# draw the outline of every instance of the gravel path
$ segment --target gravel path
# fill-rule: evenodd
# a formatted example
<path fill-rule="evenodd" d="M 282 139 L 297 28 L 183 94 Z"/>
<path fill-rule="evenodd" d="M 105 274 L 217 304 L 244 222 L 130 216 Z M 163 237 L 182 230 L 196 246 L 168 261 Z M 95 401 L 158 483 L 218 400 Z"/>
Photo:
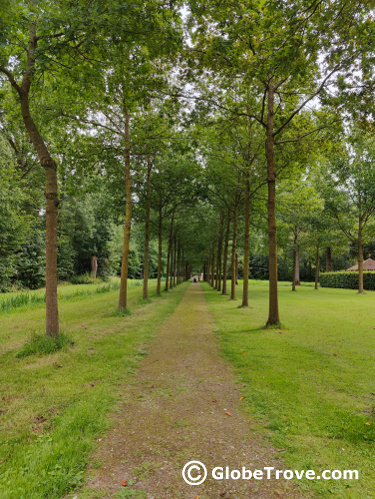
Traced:
<path fill-rule="evenodd" d="M 241 394 L 230 366 L 220 355 L 217 339 L 213 332 L 213 326 L 201 286 L 193 283 L 189 286 L 176 310 L 169 316 L 152 342 L 148 354 L 143 360 L 132 385 L 124 387 L 124 403 L 114 415 L 114 427 L 102 440 L 92 462 L 100 463 L 100 467 L 92 465 L 91 471 L 94 475 L 86 487 L 78 493 L 77 498 L 192 499 L 213 499 L 222 497 L 227 499 L 270 498 L 277 497 L 294 498 L 303 497 L 292 484 L 285 480 L 214 480 L 211 476 L 211 470 L 215 467 L 229 466 L 231 470 L 246 468 L 252 470 L 272 466 L 276 469 L 283 469 L 281 454 L 273 448 L 252 429 L 253 422 L 241 409 Z M 205 464 L 208 470 L 207 480 L 203 484 L 193 486 L 186 484 L 182 477 L 182 470 L 185 464 L 193 459 Z M 198 474 L 197 470 L 192 470 L 193 477 Z"/>

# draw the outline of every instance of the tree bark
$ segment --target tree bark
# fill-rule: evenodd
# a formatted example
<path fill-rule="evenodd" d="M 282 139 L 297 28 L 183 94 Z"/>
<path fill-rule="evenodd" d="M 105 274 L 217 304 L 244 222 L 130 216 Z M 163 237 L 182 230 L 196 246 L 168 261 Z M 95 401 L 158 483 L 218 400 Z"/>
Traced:
<path fill-rule="evenodd" d="M 328 247 L 326 249 L 326 272 L 332 272 L 332 262 L 331 249 L 332 248 Z"/>
<path fill-rule="evenodd" d="M 227 294 L 227 279 L 228 257 L 229 236 L 230 230 L 230 214 L 228 211 L 227 218 L 227 224 L 225 238 L 224 246 L 223 265 L 223 279 L 222 290 L 222 294 L 225 295 Z"/>
<path fill-rule="evenodd" d="M 131 230 L 132 193 L 131 186 L 130 150 L 130 114 L 125 104 L 124 106 L 125 128 L 124 138 L 125 150 L 125 179 L 126 201 L 123 247 L 121 272 L 120 293 L 118 310 L 125 310 L 127 306 L 127 284 L 128 274 L 129 254 L 129 250 Z"/>
<path fill-rule="evenodd" d="M 249 172 L 247 172 L 246 177 L 245 207 L 245 216 L 244 239 L 244 257 L 243 280 L 243 286 L 242 307 L 248 307 L 249 303 L 248 302 L 249 273 L 249 265 L 250 243 L 250 183 Z"/>
<path fill-rule="evenodd" d="M 360 217 L 359 221 L 358 230 L 358 291 L 361 295 L 362 294 L 364 293 L 363 284 L 363 255 L 362 234 L 362 221 Z"/>
<path fill-rule="evenodd" d="M 157 283 L 157 289 L 156 291 L 159 296 L 161 293 L 161 285 L 162 263 L 162 206 L 161 201 L 160 199 L 159 209 L 158 230 L 158 262 Z"/>
<path fill-rule="evenodd" d="M 233 221 L 233 234 L 231 262 L 232 266 L 231 271 L 231 292 L 230 299 L 235 301 L 236 295 L 236 291 L 235 287 L 236 283 L 236 260 L 237 242 L 238 232 L 237 228 L 238 220 L 238 211 L 237 198 L 235 202 Z"/>
<path fill-rule="evenodd" d="M 151 193 L 151 176 L 152 162 L 150 154 L 147 159 L 147 169 L 146 192 L 146 201 L 145 224 L 145 232 L 144 255 L 144 268 L 143 291 L 143 299 L 146 300 L 148 299 L 148 288 L 149 266 L 149 250 L 150 228 L 150 215 Z"/>
<path fill-rule="evenodd" d="M 274 89 L 273 78 L 271 77 L 268 88 L 267 117 L 267 121 L 266 128 L 267 132 L 266 147 L 267 169 L 268 201 L 267 200 L 268 222 L 269 250 L 269 313 L 267 325 L 274 325 L 279 324 L 278 293 L 277 256 L 277 237 L 276 214 L 276 177 L 274 153 Z"/>
<path fill-rule="evenodd" d="M 319 276 L 319 246 L 317 246 L 316 251 L 316 260 L 315 265 L 316 263 L 315 276 L 315 290 L 319 289 L 318 288 Z"/>

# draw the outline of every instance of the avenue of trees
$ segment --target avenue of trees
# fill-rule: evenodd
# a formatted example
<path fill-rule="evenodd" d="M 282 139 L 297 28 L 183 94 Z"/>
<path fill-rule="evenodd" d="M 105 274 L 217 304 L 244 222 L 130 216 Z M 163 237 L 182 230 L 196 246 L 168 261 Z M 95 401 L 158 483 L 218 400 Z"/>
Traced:
<path fill-rule="evenodd" d="M 121 313 L 127 310 L 127 279 L 143 278 L 143 300 L 148 300 L 149 278 L 155 278 L 158 294 L 201 272 L 205 280 L 230 299 L 241 298 L 243 307 L 250 306 L 249 278 L 269 279 L 269 312 L 266 325 L 279 325 L 278 280 L 290 280 L 294 292 L 302 279 L 318 283 L 320 271 L 344 270 L 358 260 L 358 291 L 363 294 L 363 260 L 375 254 L 375 131 L 374 126 L 375 2 L 299 0 L 257 2 L 171 1 L 90 1 L 0 0 L 0 290 L 46 287 L 46 334 L 55 337 L 59 335 L 57 286 L 59 281 L 84 282 L 89 273 L 104 279 L 113 274 L 121 277 L 118 307 Z M 243 280 L 242 297 L 236 296 L 238 279 Z"/>

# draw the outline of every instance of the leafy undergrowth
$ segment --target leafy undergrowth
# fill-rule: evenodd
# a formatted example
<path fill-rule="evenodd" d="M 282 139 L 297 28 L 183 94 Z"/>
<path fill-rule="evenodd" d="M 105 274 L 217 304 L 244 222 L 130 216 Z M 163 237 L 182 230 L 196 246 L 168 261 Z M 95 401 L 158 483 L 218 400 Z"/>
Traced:
<path fill-rule="evenodd" d="M 359 296 L 355 291 L 323 288 L 316 291 L 310 283 L 300 287 L 292 294 L 290 284 L 280 284 L 280 313 L 283 326 L 275 329 L 264 329 L 268 313 L 268 286 L 266 282 L 252 281 L 250 285 L 250 309 L 238 309 L 239 300 L 231 301 L 205 284 L 206 297 L 217 328 L 223 353 L 234 366 L 239 381 L 246 385 L 244 402 L 248 411 L 255 415 L 259 422 L 258 430 L 266 434 L 278 449 L 283 449 L 281 454 L 288 469 L 339 470 L 359 470 L 359 480 L 323 480 L 299 482 L 303 490 L 323 496 L 346 497 L 372 497 L 375 489 L 375 447 L 375 364 L 374 291 Z M 240 299 L 242 290 L 239 285 L 236 291 Z"/>
<path fill-rule="evenodd" d="M 118 292 L 110 292 L 80 299 L 79 304 L 71 301 L 61 302 L 60 311 L 62 329 L 74 337 L 74 346 L 43 356 L 33 355 L 16 359 L 16 353 L 29 337 L 31 330 L 42 330 L 44 323 L 44 308 L 34 308 L 3 316 L 0 328 L 0 350 L 1 354 L 0 387 L 0 498 L 5 499 L 47 499 L 59 498 L 82 483 L 84 468 L 100 436 L 109 427 L 109 413 L 120 399 L 121 388 L 135 372 L 140 360 L 143 356 L 145 344 L 168 314 L 174 310 L 186 288 L 186 283 L 159 297 L 152 293 L 152 303 L 139 308 L 138 303 L 142 293 L 142 287 L 131 289 L 128 294 L 131 317 L 117 317 L 112 314 L 118 300 Z"/>

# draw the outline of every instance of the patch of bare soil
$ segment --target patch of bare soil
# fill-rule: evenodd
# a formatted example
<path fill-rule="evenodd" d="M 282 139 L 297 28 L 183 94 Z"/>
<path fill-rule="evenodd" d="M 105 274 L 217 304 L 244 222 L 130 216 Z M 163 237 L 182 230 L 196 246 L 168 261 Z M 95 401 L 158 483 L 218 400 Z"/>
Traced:
<path fill-rule="evenodd" d="M 94 476 L 77 497 L 153 499 L 211 499 L 223 497 L 227 499 L 268 498 L 278 497 L 293 498 L 303 497 L 293 484 L 284 480 L 213 480 L 210 471 L 215 467 L 229 466 L 231 470 L 245 468 L 253 470 L 270 466 L 283 470 L 281 454 L 251 429 L 254 423 L 241 409 L 241 395 L 236 387 L 233 372 L 225 360 L 221 357 L 217 339 L 213 332 L 213 326 L 200 285 L 193 283 L 187 290 L 180 304 L 163 324 L 132 384 L 124 388 L 124 404 L 114 416 L 115 425 L 102 441 L 92 461 L 90 472 Z M 182 477 L 182 470 L 185 464 L 192 460 L 198 460 L 206 465 L 208 472 L 207 480 L 203 484 L 193 486 L 186 484 Z M 192 477 L 198 472 L 193 469 Z"/>

